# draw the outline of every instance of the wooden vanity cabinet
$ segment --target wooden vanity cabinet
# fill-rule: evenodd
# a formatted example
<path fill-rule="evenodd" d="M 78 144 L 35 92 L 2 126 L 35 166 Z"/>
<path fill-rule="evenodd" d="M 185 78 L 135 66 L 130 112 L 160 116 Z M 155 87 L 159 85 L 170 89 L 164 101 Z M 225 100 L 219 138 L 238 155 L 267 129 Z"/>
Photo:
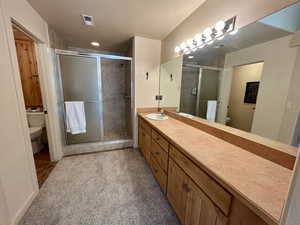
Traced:
<path fill-rule="evenodd" d="M 151 143 L 151 129 L 149 125 L 145 124 L 145 122 L 140 119 L 138 134 L 139 136 L 139 143 L 140 149 L 144 157 L 149 164 L 150 164 Z"/>
<path fill-rule="evenodd" d="M 228 220 L 223 214 L 201 190 L 185 173 L 171 158 L 169 163 L 167 195 L 168 199 L 180 220 L 183 225 L 226 225 Z"/>
<path fill-rule="evenodd" d="M 142 153 L 149 164 L 155 178 L 168 199 L 182 224 L 183 225 L 268 225 L 262 219 L 250 210 L 247 206 L 243 204 L 234 197 L 225 189 L 184 154 L 176 148 L 170 143 L 157 131 L 151 128 L 147 122 L 139 118 L 139 145 Z"/>
<path fill-rule="evenodd" d="M 186 209 L 188 193 L 187 190 L 187 186 L 189 178 L 188 177 L 180 167 L 171 159 L 169 161 L 168 178 L 167 197 L 178 217 L 182 223 L 185 221 Z"/>

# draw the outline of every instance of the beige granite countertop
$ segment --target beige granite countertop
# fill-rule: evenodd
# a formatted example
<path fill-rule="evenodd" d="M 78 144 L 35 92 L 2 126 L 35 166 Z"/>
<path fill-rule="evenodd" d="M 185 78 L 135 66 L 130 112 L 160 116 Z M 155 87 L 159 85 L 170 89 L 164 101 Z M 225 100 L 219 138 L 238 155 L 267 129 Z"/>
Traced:
<path fill-rule="evenodd" d="M 171 117 L 167 120 L 163 121 L 150 120 L 144 116 L 148 113 L 139 113 L 153 128 L 157 130 L 166 138 L 171 142 L 188 157 L 220 183 L 230 192 L 236 197 L 246 203 L 249 208 L 253 210 L 266 221 L 272 221 L 273 224 L 279 224 L 281 214 L 288 191 L 290 179 L 292 175 L 292 171 L 229 143 L 182 122 Z"/>

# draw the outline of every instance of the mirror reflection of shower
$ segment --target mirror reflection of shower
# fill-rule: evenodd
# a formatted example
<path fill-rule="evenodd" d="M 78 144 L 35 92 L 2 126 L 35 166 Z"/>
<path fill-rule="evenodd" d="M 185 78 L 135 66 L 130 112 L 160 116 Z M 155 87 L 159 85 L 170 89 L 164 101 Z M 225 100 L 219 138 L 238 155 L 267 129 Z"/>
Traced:
<path fill-rule="evenodd" d="M 218 102 L 219 86 L 220 72 L 222 69 L 216 67 L 212 67 L 190 64 L 183 64 L 182 71 L 181 91 L 180 96 L 180 104 L 179 111 L 185 113 L 196 116 L 206 119 L 215 120 L 216 116 Z"/>

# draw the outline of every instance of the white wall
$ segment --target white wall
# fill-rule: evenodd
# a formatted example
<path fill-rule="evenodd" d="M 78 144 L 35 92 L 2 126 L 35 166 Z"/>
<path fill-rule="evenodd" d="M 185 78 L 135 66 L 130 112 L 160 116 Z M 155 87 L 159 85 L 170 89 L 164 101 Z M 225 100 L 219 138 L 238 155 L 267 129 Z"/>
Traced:
<path fill-rule="evenodd" d="M 246 86 L 247 82 L 253 82 L 260 81 L 263 67 L 263 63 L 256 63 L 254 64 L 244 65 L 242 66 L 234 67 L 233 72 L 233 77 L 232 81 L 230 98 L 229 102 L 228 115 L 231 119 L 230 125 L 235 128 L 250 132 L 251 132 L 253 118 L 255 110 L 253 108 L 257 106 L 254 104 L 245 103 L 244 100 L 246 90 Z"/>
<path fill-rule="evenodd" d="M 1 225 L 5 225 L 10 223 L 9 220 L 10 216 L 9 218 L 9 212 L 7 206 L 6 198 L 5 197 L 5 193 L 3 191 L 3 187 L 0 179 L 0 203 L 1 201 L 0 208 L 0 223 Z"/>
<path fill-rule="evenodd" d="M 175 107 L 179 108 L 180 102 L 181 86 L 182 76 L 182 72 L 183 56 L 180 56 L 161 65 L 160 72 L 160 93 L 163 97 L 163 99 L 160 103 L 159 107 Z M 170 76 L 172 73 L 173 80 L 171 80 Z"/>
<path fill-rule="evenodd" d="M 220 73 L 219 92 L 219 94 L 218 99 L 219 103 L 217 111 L 217 120 L 215 120 L 219 123 L 226 124 L 227 112 L 228 109 L 227 108 L 229 101 L 230 97 L 230 93 L 233 74 L 233 69 L 232 67 L 230 68 L 224 68 Z"/>
<path fill-rule="evenodd" d="M 252 132 L 259 135 L 276 140 L 280 140 L 288 144 L 288 140 L 283 140 L 280 136 L 280 130 L 283 118 L 285 112 L 286 102 L 288 96 L 297 53 L 297 48 L 289 48 L 289 42 L 292 36 L 288 36 L 283 38 L 278 39 L 257 45 L 227 54 L 225 60 L 225 68 L 231 68 L 235 66 L 264 61 L 264 65 L 257 102 L 255 115 L 254 116 L 252 128 Z M 222 104 L 223 111 L 225 111 L 226 104 Z M 230 91 L 227 87 L 227 91 L 230 92 Z"/>
<path fill-rule="evenodd" d="M 160 70 L 161 48 L 161 40 L 155 40 L 137 36 L 135 36 L 133 42 L 133 61 L 134 76 L 132 80 L 134 83 L 134 109 L 135 113 L 134 124 L 134 146 L 137 147 L 137 125 L 136 110 L 137 108 L 158 107 L 158 101 L 155 100 L 155 96 L 159 94 L 159 74 Z M 148 81 L 146 78 L 146 74 L 148 71 L 149 77 Z"/>
<path fill-rule="evenodd" d="M 33 9 L 26 0 L 0 0 L 0 47 L 1 51 L 0 58 L 0 69 L 1 73 L 0 80 L 0 109 L 0 125 L 1 123 L 0 136 L 1 149 L 0 152 L 0 200 L 5 199 L 5 201 L 1 201 L 1 221 L 4 220 L 6 225 L 17 224 L 27 209 L 38 192 L 38 188 L 29 132 L 27 122 L 19 72 L 11 22 L 11 18 L 33 35 L 40 43 L 39 48 L 44 54 L 49 43 L 47 23 Z M 43 67 L 41 72 L 43 76 L 47 76 L 47 69 Z M 2 210 L 8 211 L 4 214 Z"/>
<path fill-rule="evenodd" d="M 291 79 L 289 90 L 287 98 L 285 110 L 282 122 L 281 124 L 279 140 L 284 142 L 291 143 L 293 142 L 294 134 L 293 136 L 297 123 L 297 119 L 300 112 L 300 93 L 299 89 L 300 79 L 299 70 L 300 72 L 300 48 L 297 48 L 297 52 L 298 51 L 294 67 L 294 70 Z M 300 133 L 296 134 L 300 136 Z M 299 139 L 296 136 L 295 139 Z"/>

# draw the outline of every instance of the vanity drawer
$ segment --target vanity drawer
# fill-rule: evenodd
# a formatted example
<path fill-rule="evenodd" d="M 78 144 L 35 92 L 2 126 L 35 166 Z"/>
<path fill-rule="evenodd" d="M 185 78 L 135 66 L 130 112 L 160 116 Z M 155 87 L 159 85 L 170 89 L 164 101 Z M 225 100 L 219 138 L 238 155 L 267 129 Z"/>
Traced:
<path fill-rule="evenodd" d="M 178 150 L 173 146 L 171 144 L 170 149 L 170 157 L 187 173 L 209 198 L 222 210 L 225 215 L 229 215 L 232 198 L 231 194 L 229 193 L 221 186 L 201 169 L 185 156 Z"/>
<path fill-rule="evenodd" d="M 164 194 L 165 193 L 166 193 L 167 180 L 167 176 L 166 174 L 160 167 L 152 153 L 151 154 L 151 163 L 150 163 L 152 171 Z"/>
<path fill-rule="evenodd" d="M 164 138 L 157 132 L 153 130 L 152 133 L 152 139 L 156 141 L 162 148 L 164 150 L 167 152 L 169 151 L 169 145 L 168 141 Z"/>
<path fill-rule="evenodd" d="M 153 156 L 156 160 L 162 169 L 166 172 L 167 172 L 168 168 L 168 153 L 164 150 L 160 146 L 157 142 L 152 139 L 152 146 L 151 151 L 153 155 Z"/>
<path fill-rule="evenodd" d="M 146 132 L 151 135 L 151 130 L 152 130 L 150 125 L 146 124 L 148 123 L 142 119 L 140 119 L 139 123 L 140 121 L 140 125 L 145 131 Z"/>

